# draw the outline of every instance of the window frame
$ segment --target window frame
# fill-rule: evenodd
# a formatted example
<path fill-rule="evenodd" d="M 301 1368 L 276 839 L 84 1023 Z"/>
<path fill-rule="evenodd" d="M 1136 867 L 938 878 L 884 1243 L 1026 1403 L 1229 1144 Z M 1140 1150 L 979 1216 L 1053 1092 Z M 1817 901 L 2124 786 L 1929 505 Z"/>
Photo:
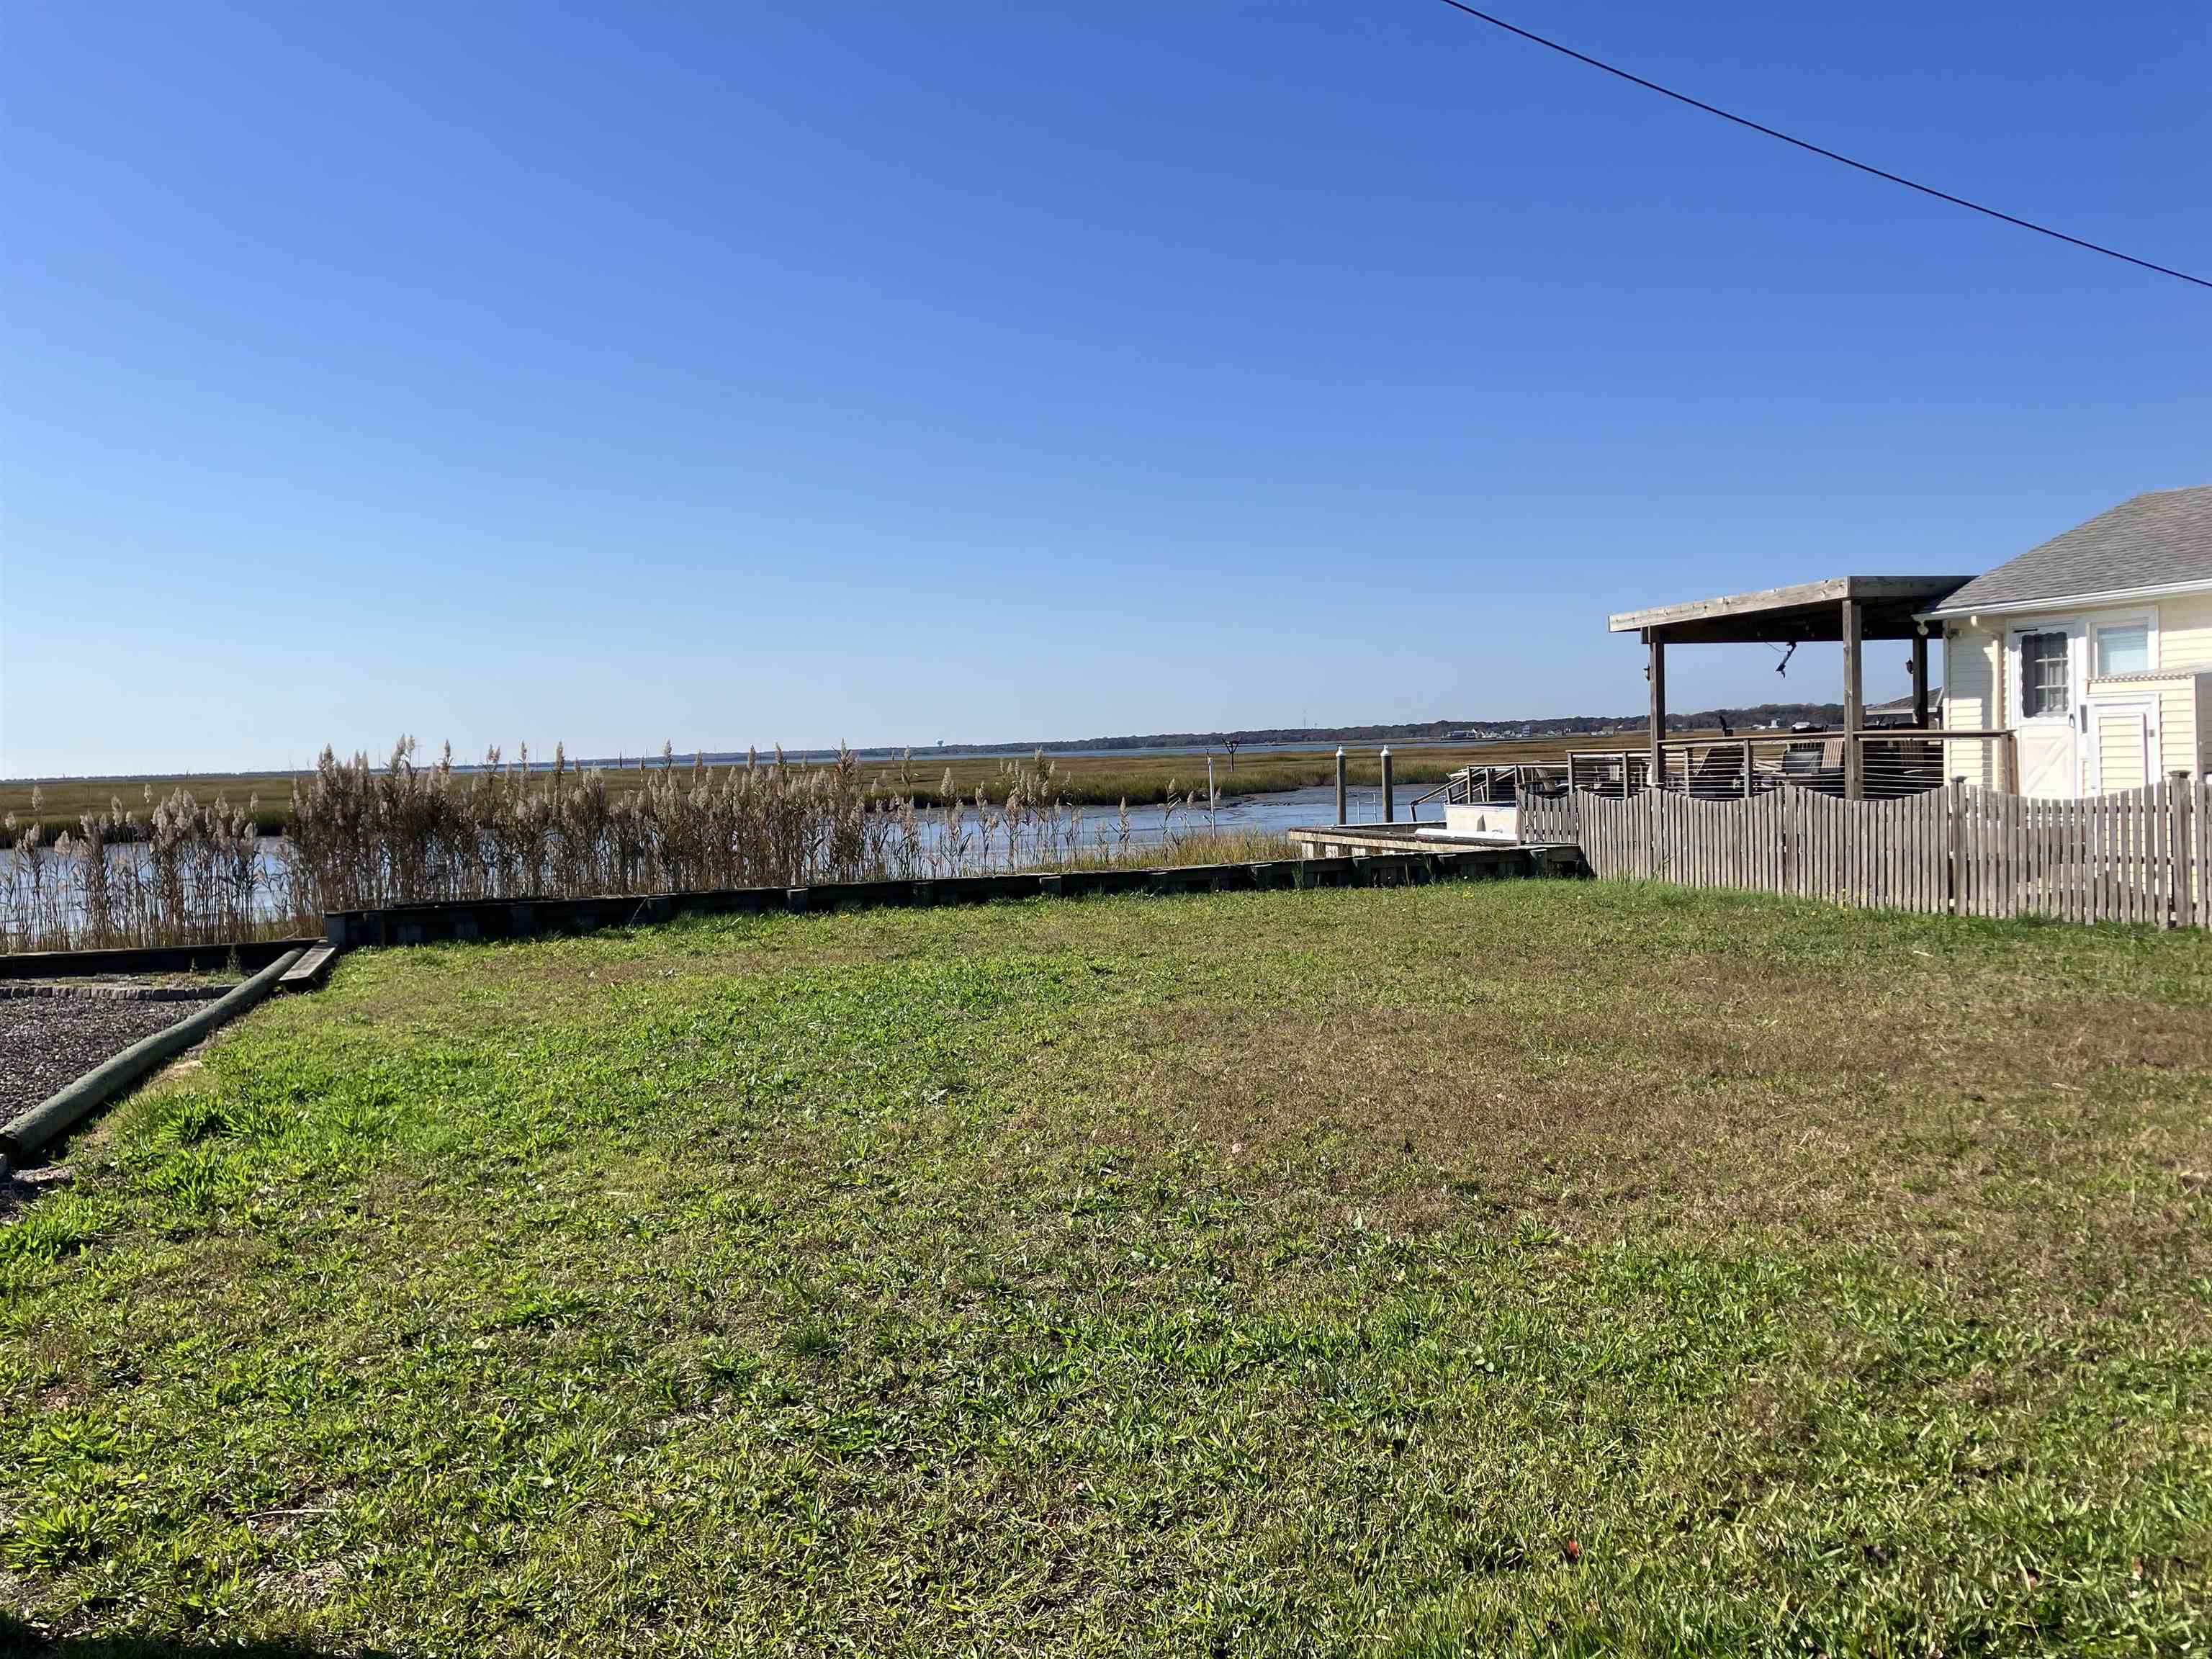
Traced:
<path fill-rule="evenodd" d="M 2122 674 L 2159 673 L 2160 670 L 2158 615 L 2155 608 L 2143 612 L 2101 614 L 2089 619 L 2087 671 L 2090 680 L 2100 680 L 2114 678 L 2103 671 L 2100 655 L 2103 634 L 2109 629 L 2142 628 L 2145 636 L 2147 661 L 2144 669 L 2119 671 Z"/>
<path fill-rule="evenodd" d="M 2011 726 L 2017 726 L 2033 721 L 2077 721 L 2085 699 L 2087 674 L 2087 629 L 2079 617 L 2030 617 L 2009 624 L 2006 641 L 2007 694 L 2005 698 Z M 2067 708 L 2063 714 L 2029 715 L 2026 711 L 2024 641 L 2029 635 L 2062 635 L 2067 641 Z"/>
<path fill-rule="evenodd" d="M 2010 727 L 2032 720 L 2072 720 L 2080 731 L 2085 706 L 2094 694 L 2091 688 L 2108 679 L 2096 672 L 2098 634 L 2105 628 L 2141 626 L 2146 629 L 2150 667 L 2140 672 L 2155 675 L 2163 672 L 2159 607 L 2154 606 L 2082 612 L 2016 613 L 2006 622 L 2002 666 L 2005 682 L 2002 700 Z M 2063 633 L 2069 636 L 2068 714 L 2028 716 L 2025 712 L 2023 639 L 2029 635 Z"/>
<path fill-rule="evenodd" d="M 2010 643 L 2013 672 L 2013 712 L 2017 723 L 2042 720 L 2056 720 L 2073 718 L 2079 708 L 2083 653 L 2075 647 L 2084 636 L 2080 628 L 2063 623 L 2021 626 L 2012 632 Z M 2028 710 L 2028 671 L 2032 662 L 2027 641 L 2056 638 L 2063 645 L 2058 659 L 2062 668 L 2063 707 L 2057 710 Z"/>

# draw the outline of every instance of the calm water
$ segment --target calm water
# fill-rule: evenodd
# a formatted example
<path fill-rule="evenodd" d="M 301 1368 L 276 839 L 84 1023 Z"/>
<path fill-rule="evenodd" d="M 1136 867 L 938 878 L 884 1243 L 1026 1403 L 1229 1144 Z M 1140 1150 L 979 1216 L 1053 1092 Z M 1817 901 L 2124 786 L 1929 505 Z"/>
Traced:
<path fill-rule="evenodd" d="M 1278 832 L 1301 826 L 1329 824 L 1334 821 L 1334 786 L 1264 793 L 1223 800 L 1214 820 L 1221 830 Z M 1381 789 L 1378 783 L 1347 788 L 1347 818 L 1353 823 L 1379 822 L 1382 817 Z M 1401 822 L 1411 820 L 1414 799 L 1437 787 L 1434 784 L 1401 784 L 1393 788 L 1397 819 Z M 1177 812 L 1176 828 L 1185 830 L 1206 828 L 1207 816 L 1203 810 L 1189 815 Z M 1420 808 L 1421 820 L 1439 825 L 1443 822 L 1442 796 Z M 1147 823 L 1158 826 L 1159 809 L 1131 809 L 1132 829 Z"/>
<path fill-rule="evenodd" d="M 1132 842 L 1156 843 L 1168 836 L 1199 833 L 1279 833 L 1297 827 L 1329 824 L 1335 821 L 1333 785 L 1224 799 L 1211 816 L 1202 805 L 1191 811 L 1178 806 L 1170 821 L 1164 818 L 1163 806 L 1132 806 L 1128 812 Z M 1378 783 L 1347 788 L 1346 817 L 1351 823 L 1379 822 L 1382 817 L 1381 788 Z M 1115 833 L 1119 815 L 1114 806 L 1082 807 L 1082 836 L 1087 846 L 1102 832 Z M 1397 784 L 1393 789 L 1398 822 L 1412 821 L 1413 800 L 1437 786 Z M 1420 822 L 1442 824 L 1442 797 L 1420 807 Z M 923 815 L 928 843 L 934 845 L 936 831 L 933 813 Z"/>

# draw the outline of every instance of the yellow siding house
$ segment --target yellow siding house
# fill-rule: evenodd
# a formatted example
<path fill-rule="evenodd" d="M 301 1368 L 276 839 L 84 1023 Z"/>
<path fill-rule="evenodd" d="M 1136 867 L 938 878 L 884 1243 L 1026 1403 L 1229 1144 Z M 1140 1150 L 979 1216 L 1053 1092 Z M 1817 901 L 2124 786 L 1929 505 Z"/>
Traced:
<path fill-rule="evenodd" d="M 2029 795 L 2071 797 L 2137 787 L 2162 773 L 2212 771 L 2212 485 L 2141 495 L 1968 582 L 1921 617 L 1942 639 L 1945 728 L 2008 732 L 2009 744 L 1983 744 L 1979 782 Z M 1976 767 L 1962 748 L 1954 758 L 1971 777 Z"/>

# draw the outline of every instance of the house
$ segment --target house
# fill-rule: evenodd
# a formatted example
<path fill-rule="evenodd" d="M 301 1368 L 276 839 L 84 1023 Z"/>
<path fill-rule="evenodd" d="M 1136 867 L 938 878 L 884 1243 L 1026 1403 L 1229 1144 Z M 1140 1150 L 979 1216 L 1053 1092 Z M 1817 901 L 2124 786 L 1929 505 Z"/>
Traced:
<path fill-rule="evenodd" d="M 1979 782 L 2033 796 L 2073 797 L 2138 787 L 2163 774 L 2212 772 L 2212 484 L 2140 495 L 1968 581 L 1918 615 L 1918 621 L 1942 636 L 1945 729 L 2009 733 L 2010 762 L 1991 744 L 1952 745 L 1961 760 L 1972 754 Z"/>
<path fill-rule="evenodd" d="M 1928 695 L 1929 708 L 1925 716 L 1916 709 L 1914 696 L 1910 694 L 1884 702 L 1869 704 L 1864 708 L 1863 718 L 1864 729 L 1911 728 L 1922 724 L 1925 718 L 1933 717 L 1940 723 L 1944 695 L 1942 687 L 1932 687 Z"/>
<path fill-rule="evenodd" d="M 1849 575 L 1618 613 L 1608 619 L 1613 632 L 1638 635 L 1646 647 L 1650 718 L 1643 752 L 1591 751 L 1585 758 L 1607 788 L 1632 793 L 1644 787 L 1711 793 L 1711 741 L 1670 737 L 1666 690 L 1669 646 L 1763 643 L 1793 652 L 1798 646 L 1834 641 L 1843 647 L 1843 730 L 1824 742 L 1803 782 L 1850 798 L 1911 794 L 1956 777 L 2000 792 L 2064 799 L 2133 788 L 2176 773 L 2212 776 L 2212 484 L 2139 495 L 1981 575 Z M 1866 642 L 1908 641 L 1911 695 L 1870 709 L 1863 698 Z M 1759 775 L 1774 770 L 1739 741 L 1732 775 L 1736 789 L 1761 787 Z M 1807 753 L 1793 745 L 1780 775 L 1808 774 Z M 1942 651 L 1942 692 L 1933 685 L 1929 656 Z"/>

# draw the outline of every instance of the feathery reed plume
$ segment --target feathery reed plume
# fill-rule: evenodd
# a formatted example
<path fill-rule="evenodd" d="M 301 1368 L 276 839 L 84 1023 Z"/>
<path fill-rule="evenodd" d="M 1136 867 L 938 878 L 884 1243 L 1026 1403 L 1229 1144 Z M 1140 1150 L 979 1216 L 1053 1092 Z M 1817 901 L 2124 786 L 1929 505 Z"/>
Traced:
<path fill-rule="evenodd" d="M 361 752 L 343 762 L 328 746 L 291 788 L 289 834 L 264 840 L 258 830 L 261 801 L 202 803 L 181 787 L 158 801 L 148 786 L 143 818 L 116 800 L 54 837 L 40 823 L 41 794 L 33 789 L 29 822 L 0 821 L 10 845 L 0 850 L 0 950 L 203 942 L 319 932 L 324 912 L 422 902 L 637 894 L 1205 860 L 1215 844 L 1177 825 L 1193 816 L 1196 797 L 1169 794 L 1156 840 L 1133 830 L 1127 799 L 1085 843 L 1083 813 L 1070 805 L 1058 766 L 1041 753 L 1005 761 L 965 799 L 949 767 L 933 792 L 916 781 L 908 756 L 896 777 L 871 783 L 848 748 L 823 763 L 749 750 L 743 765 L 678 767 L 670 744 L 631 787 L 611 787 L 601 769 L 575 765 L 557 744 L 550 767 L 532 767 L 525 744 L 510 764 L 494 746 L 475 769 L 457 769 L 447 744 L 434 764 L 418 764 L 415 739 L 403 735 L 380 765 Z M 1278 840 L 1222 837 L 1238 856 L 1283 856 Z"/>

